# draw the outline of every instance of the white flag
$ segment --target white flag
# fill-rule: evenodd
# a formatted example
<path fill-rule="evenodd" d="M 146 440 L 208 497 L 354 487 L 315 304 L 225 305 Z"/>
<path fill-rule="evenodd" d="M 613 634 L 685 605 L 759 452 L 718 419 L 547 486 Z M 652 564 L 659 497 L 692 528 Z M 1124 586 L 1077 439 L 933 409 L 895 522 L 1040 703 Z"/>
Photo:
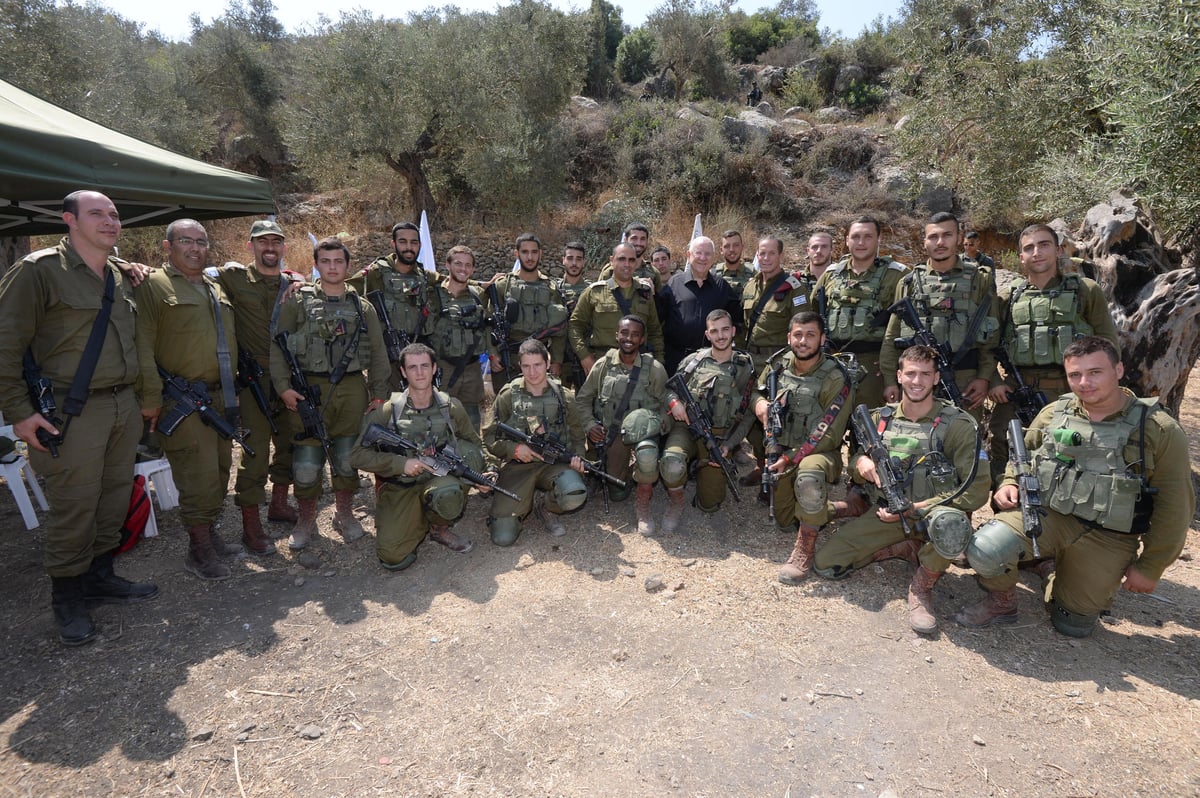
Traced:
<path fill-rule="evenodd" d="M 426 271 L 436 273 L 437 269 L 435 256 L 430 232 L 426 212 L 422 210 L 419 227 L 419 232 L 421 244 L 419 255 L 419 260 Z"/>
<path fill-rule="evenodd" d="M 691 238 L 694 239 L 703 236 L 702 215 L 698 212 L 694 219 L 694 224 Z"/>

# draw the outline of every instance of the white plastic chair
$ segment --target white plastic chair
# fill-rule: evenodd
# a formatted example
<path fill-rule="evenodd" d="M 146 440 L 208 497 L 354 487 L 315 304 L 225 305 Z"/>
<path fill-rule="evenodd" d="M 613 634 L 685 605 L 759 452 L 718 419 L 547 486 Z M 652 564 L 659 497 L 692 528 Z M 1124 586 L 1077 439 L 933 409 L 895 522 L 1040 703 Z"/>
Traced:
<path fill-rule="evenodd" d="M 25 457 L 13 452 L 6 462 L 0 462 L 0 470 L 20 510 L 25 526 L 29 530 L 39 527 L 40 523 L 30 497 L 31 492 L 41 510 L 48 511 L 48 505 L 34 471 Z M 0 436 L 16 439 L 11 425 L 0 427 Z"/>
<path fill-rule="evenodd" d="M 157 500 L 160 509 L 165 510 L 177 507 L 179 502 L 178 491 L 174 481 L 169 461 L 163 457 L 159 459 L 135 464 L 135 476 L 140 474 L 146 477 L 148 491 L 152 486 L 154 496 Z M 156 519 L 152 499 L 150 510 L 150 514 L 144 534 L 145 537 L 153 537 L 158 535 Z"/>

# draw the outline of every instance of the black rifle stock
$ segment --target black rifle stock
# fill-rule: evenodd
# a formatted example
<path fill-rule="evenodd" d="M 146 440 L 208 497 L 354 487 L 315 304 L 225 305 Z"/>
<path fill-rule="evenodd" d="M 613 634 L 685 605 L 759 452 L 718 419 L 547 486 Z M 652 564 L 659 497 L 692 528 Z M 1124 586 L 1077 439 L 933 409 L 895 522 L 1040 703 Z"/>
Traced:
<path fill-rule="evenodd" d="M 900 315 L 915 332 L 910 338 L 895 338 L 896 347 L 903 349 L 913 345 L 922 345 L 933 349 L 936 354 L 937 366 L 939 374 L 939 384 L 947 399 L 960 408 L 967 409 L 967 403 L 955 380 L 954 356 L 947 343 L 938 342 L 937 338 L 930 332 L 922 320 L 910 297 L 904 297 L 889 307 L 884 313 Z"/>
<path fill-rule="evenodd" d="M 32 352 L 27 350 L 23 359 L 23 376 L 34 412 L 40 414 L 59 431 L 59 435 L 53 435 L 44 428 L 37 428 L 36 437 L 40 444 L 47 449 L 53 458 L 59 457 L 58 447 L 64 443 L 70 416 L 64 420 L 57 415 L 58 410 L 53 393 L 53 387 L 50 381 L 42 375 L 40 369 L 33 358 Z"/>
<path fill-rule="evenodd" d="M 1026 447 L 1021 423 L 1017 418 L 1009 421 L 1007 433 L 1010 452 L 1010 458 L 1016 467 L 1018 489 L 1024 529 L 1030 539 L 1034 558 L 1040 557 L 1038 538 L 1042 532 L 1042 517 L 1045 513 L 1041 503 L 1039 481 L 1033 466 L 1032 458 Z"/>
<path fill-rule="evenodd" d="M 683 402 L 688 420 L 688 428 L 695 437 L 702 440 L 710 456 L 710 460 L 720 467 L 725 477 L 731 494 L 735 501 L 741 503 L 734 478 L 734 467 L 727 457 L 721 452 L 721 445 L 714 434 L 711 420 L 690 390 L 682 372 L 677 372 L 666 382 Z"/>
<path fill-rule="evenodd" d="M 319 441 L 325 452 L 327 461 L 332 465 L 331 441 L 326 430 L 320 403 L 320 388 L 309 383 L 295 356 L 287 346 L 288 333 L 280 332 L 274 338 L 288 366 L 290 374 L 290 387 L 302 396 L 296 403 L 296 411 L 301 421 L 303 431 L 294 435 L 294 440 L 299 441 L 311 438 Z"/>
<path fill-rule="evenodd" d="M 238 347 L 238 367 L 236 379 L 236 386 L 239 392 L 248 389 L 254 401 L 268 422 L 272 435 L 276 435 L 280 432 L 274 420 L 266 394 L 263 389 L 261 381 L 264 375 L 264 371 L 259 363 L 248 350 Z"/>
<path fill-rule="evenodd" d="M 1039 412 L 1049 402 L 1044 392 L 1034 389 L 1025 382 L 1019 370 L 1009 356 L 1005 348 L 1001 346 L 993 349 L 993 353 L 1006 373 L 1016 384 L 1016 389 L 1012 391 L 1009 401 L 1016 405 L 1016 413 L 1021 422 L 1022 426 L 1027 427 L 1033 422 Z"/>
<path fill-rule="evenodd" d="M 492 302 L 492 337 L 500 356 L 501 364 L 507 375 L 510 373 L 510 355 L 509 350 L 511 331 L 511 323 L 508 317 L 508 311 L 507 304 L 500 301 L 499 293 L 494 283 L 488 286 L 489 296 Z"/>
<path fill-rule="evenodd" d="M 255 456 L 255 451 L 246 443 L 244 434 L 238 431 L 224 416 L 213 407 L 206 386 L 201 382 L 190 382 L 182 377 L 172 375 L 158 365 L 157 369 L 163 383 L 163 396 L 174 401 L 172 409 L 157 422 L 156 430 L 169 437 L 185 419 L 194 413 L 199 415 L 202 422 L 211 428 L 222 438 L 237 442 L 248 456 Z"/>
<path fill-rule="evenodd" d="M 855 436 L 864 452 L 874 463 L 880 489 L 883 494 L 888 512 L 899 516 L 907 537 L 912 534 L 905 514 L 914 507 L 902 488 L 906 482 L 904 469 L 898 461 L 890 455 L 879 432 L 871 418 L 868 410 L 864 404 L 858 404 L 850 417 Z"/>
<path fill-rule="evenodd" d="M 389 362 L 399 364 L 401 360 L 401 352 L 405 346 L 411 343 L 407 334 L 396 328 L 393 324 L 387 309 L 383 292 L 378 290 L 367 293 L 366 297 L 375 309 L 377 316 L 381 322 L 382 334 Z"/>
<path fill-rule="evenodd" d="M 416 459 L 428 468 L 431 473 L 438 476 L 452 476 L 466 480 L 474 484 L 485 487 L 519 502 L 523 500 L 521 496 L 500 486 L 494 481 L 471 468 L 449 443 L 439 451 L 434 453 L 427 453 L 414 442 L 377 423 L 371 423 L 364 432 L 361 445 L 396 454 L 411 452 L 410 456 Z"/>
<path fill-rule="evenodd" d="M 577 454 L 569 448 L 553 433 L 534 435 L 528 434 L 500 421 L 497 425 L 497 430 L 512 439 L 525 444 L 542 457 L 547 464 L 569 464 Z M 607 473 L 602 463 L 594 464 L 581 457 L 586 473 L 603 480 L 620 489 L 626 489 L 627 483 Z"/>
<path fill-rule="evenodd" d="M 779 393 L 779 378 L 783 365 L 769 369 L 766 381 L 765 388 L 768 400 L 764 430 L 764 464 L 762 470 L 761 487 L 769 496 L 769 518 L 775 523 L 775 490 L 780 477 L 769 468 L 780 456 L 782 449 L 779 439 L 783 432 L 782 411 L 784 398 Z"/>

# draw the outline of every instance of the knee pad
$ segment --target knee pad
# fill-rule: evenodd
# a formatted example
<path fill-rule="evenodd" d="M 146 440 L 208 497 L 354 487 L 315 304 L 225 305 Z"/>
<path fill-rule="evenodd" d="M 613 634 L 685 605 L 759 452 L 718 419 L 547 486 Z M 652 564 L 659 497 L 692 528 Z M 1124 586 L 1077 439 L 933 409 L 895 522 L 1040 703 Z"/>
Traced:
<path fill-rule="evenodd" d="M 658 477 L 659 452 L 657 444 L 652 440 L 644 440 L 637 443 L 634 454 L 635 480 L 641 483 L 657 481 Z"/>
<path fill-rule="evenodd" d="M 1023 549 L 1023 539 L 1016 529 L 996 519 L 992 519 L 981 526 L 975 533 L 966 549 L 966 553 L 971 566 L 979 576 L 987 578 L 999 576 L 1015 568 Z"/>
<path fill-rule="evenodd" d="M 337 476 L 347 478 L 353 478 L 357 472 L 350 464 L 350 455 L 355 441 L 355 437 L 337 437 L 332 440 L 331 450 L 332 458 L 332 471 Z"/>
<path fill-rule="evenodd" d="M 435 478 L 425 485 L 422 494 L 423 505 L 426 512 L 448 523 L 452 523 L 460 518 L 466 507 L 466 495 L 458 478 L 446 476 Z"/>
<path fill-rule="evenodd" d="M 682 452 L 670 450 L 664 453 L 659 463 L 659 472 L 665 485 L 669 487 L 680 487 L 686 482 L 688 474 L 687 461 Z"/>
<path fill-rule="evenodd" d="M 293 461 L 292 468 L 294 481 L 297 488 L 312 488 L 321 484 L 324 455 L 323 449 L 319 447 L 304 445 L 306 446 L 296 446 L 293 453 Z"/>
<path fill-rule="evenodd" d="M 1065 635 L 1078 638 L 1088 637 L 1092 632 L 1099 618 L 1099 614 L 1087 615 L 1075 613 L 1066 609 L 1056 598 L 1051 601 L 1051 621 L 1056 630 Z"/>
<path fill-rule="evenodd" d="M 519 536 L 521 528 L 520 520 L 513 515 L 500 518 L 489 518 L 488 523 L 492 542 L 496 545 L 505 547 L 513 545 Z"/>
<path fill-rule="evenodd" d="M 657 437 L 661 432 L 661 419 L 658 414 L 648 409 L 642 408 L 631 412 L 623 419 L 620 432 L 623 442 L 628 446 L 632 446 L 645 439 Z"/>
<path fill-rule="evenodd" d="M 798 473 L 795 482 L 795 495 L 797 504 L 801 512 L 808 514 L 816 514 L 822 512 L 826 507 L 828 487 L 823 473 L 818 471 L 804 471 Z"/>
<path fill-rule="evenodd" d="M 618 502 L 625 501 L 630 495 L 633 489 L 628 481 L 624 489 L 610 485 L 600 488 L 608 491 L 608 496 L 611 501 Z"/>
<path fill-rule="evenodd" d="M 576 471 L 567 468 L 555 477 L 552 486 L 553 499 L 560 512 L 570 512 L 579 508 L 585 503 L 588 494 L 587 487 L 582 478 Z"/>
<path fill-rule="evenodd" d="M 945 506 L 939 506 L 931 509 L 925 519 L 928 539 L 938 554 L 947 559 L 952 560 L 960 556 L 966 550 L 974 532 L 967 515 L 961 510 Z"/>

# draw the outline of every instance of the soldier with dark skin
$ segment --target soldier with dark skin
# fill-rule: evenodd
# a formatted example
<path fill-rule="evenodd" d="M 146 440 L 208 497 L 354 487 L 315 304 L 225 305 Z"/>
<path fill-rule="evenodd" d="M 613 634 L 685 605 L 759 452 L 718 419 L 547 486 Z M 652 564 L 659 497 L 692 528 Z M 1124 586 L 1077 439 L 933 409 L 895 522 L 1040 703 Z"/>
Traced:
<path fill-rule="evenodd" d="M 474 547 L 471 541 L 456 534 L 451 528 L 464 512 L 470 486 L 453 475 L 437 476 L 418 458 L 422 453 L 439 452 L 449 445 L 476 471 L 483 472 L 483 459 L 479 436 L 458 400 L 434 388 L 434 351 L 422 344 L 410 344 L 401 351 L 401 366 L 407 386 L 404 391 L 393 393 L 384 404 L 372 408 L 362 423 L 363 433 L 373 424 L 380 425 L 422 447 L 421 451 L 388 452 L 364 445 L 361 433 L 350 455 L 350 466 L 377 474 L 382 480 L 375 517 L 377 554 L 382 567 L 395 573 L 411 566 L 417 558 L 417 548 L 426 537 L 456 552 L 466 553 Z"/>
<path fill-rule="evenodd" d="M 481 424 L 480 405 L 485 396 L 485 386 L 480 357 L 495 361 L 494 350 L 487 325 L 492 310 L 485 290 L 470 283 L 475 270 L 475 255 L 468 247 L 459 245 L 450 249 L 445 256 L 446 276 L 430 290 L 434 300 L 433 319 L 430 339 L 437 354 L 442 388 L 460 401 L 477 430 Z"/>
<path fill-rule="evenodd" d="M 1195 505 L 1186 433 L 1156 400 L 1140 399 L 1119 384 L 1125 372 L 1114 346 L 1105 338 L 1090 336 L 1075 341 L 1064 350 L 1064 367 L 1071 392 L 1044 407 L 1025 434 L 1025 444 L 1032 457 L 1044 513 L 1037 541 L 1041 556 L 1055 557 L 1057 567 L 1046 588 L 1052 626 L 1067 637 L 1090 636 L 1101 613 L 1111 606 L 1119 589 L 1152 594 L 1166 568 L 1182 553 Z M 970 628 L 1013 623 L 1018 619 L 1016 589 L 1019 563 L 1032 559 L 1032 543 L 1023 522 L 1015 470 L 1011 469 L 993 497 L 999 512 L 976 531 L 966 553 L 987 595 L 983 600 L 960 611 L 954 619 Z"/>
<path fill-rule="evenodd" d="M 226 409 L 225 395 L 233 395 L 234 385 L 224 385 L 223 370 L 236 368 L 235 316 L 227 295 L 219 285 L 205 275 L 209 246 L 206 231 L 197 221 L 183 219 L 168 224 L 163 247 L 169 261 L 136 289 L 138 313 L 137 335 L 140 363 L 139 390 L 143 418 L 150 422 L 150 432 L 155 432 L 159 419 L 172 412 L 174 401 L 163 399 L 163 383 L 156 367 L 191 383 L 204 383 L 214 408 L 222 414 Z M 224 543 L 215 530 L 227 490 L 232 462 L 232 444 L 203 422 L 199 412 L 193 412 L 178 425 L 170 436 L 160 435 L 162 450 L 171 464 L 173 477 L 179 490 L 180 516 L 190 539 L 184 568 L 204 580 L 224 580 L 232 573 L 222 558 L 242 553 L 242 546 Z M 222 343 L 231 362 L 222 363 Z"/>
<path fill-rule="evenodd" d="M 260 220 L 253 223 L 247 247 L 255 256 L 248 266 L 231 261 L 216 269 L 215 278 L 233 304 L 239 350 L 248 351 L 263 370 L 259 386 L 267 398 L 278 433 L 271 433 L 270 423 L 247 388 L 239 393 L 239 404 L 248 443 L 257 455 L 240 457 L 235 484 L 235 503 L 241 508 L 243 529 L 242 543 L 250 553 L 261 556 L 274 553 L 275 547 L 263 530 L 259 507 L 266 499 L 265 487 L 269 474 L 272 484 L 271 501 L 267 511 L 268 520 L 294 524 L 298 517 L 297 510 L 287 502 L 291 479 L 293 437 L 298 430 L 287 424 L 292 417 L 285 412 L 268 376 L 273 334 L 279 311 L 284 301 L 304 281 L 300 275 L 283 271 L 283 262 L 286 246 L 284 231 L 275 221 Z"/>
<path fill-rule="evenodd" d="M 0 282 L 0 412 L 13 424 L 13 434 L 28 445 L 30 464 L 43 479 L 50 509 L 45 525 L 44 567 L 51 581 L 51 602 L 60 641 L 71 646 L 87 643 L 97 634 L 85 602 L 130 602 L 153 598 L 159 591 L 153 583 L 132 583 L 113 573 L 113 557 L 129 505 L 136 448 L 143 427 L 133 386 L 138 374 L 133 291 L 112 255 L 121 229 L 120 215 L 111 200 L 99 192 L 77 191 L 64 198 L 62 216 L 68 232 L 55 247 L 34 252 L 7 269 Z M 32 407 L 22 377 L 22 360 L 27 349 L 52 385 L 60 409 L 81 363 L 86 343 L 101 307 L 107 275 L 112 275 L 115 300 L 81 415 L 71 423 L 54 459 L 36 436 L 39 429 L 55 436 L 61 431 Z"/>
<path fill-rule="evenodd" d="M 633 274 L 636 261 L 635 251 L 630 244 L 618 244 L 612 251 L 609 264 L 612 268 L 612 277 L 592 283 L 581 296 L 571 316 L 569 327 L 570 344 L 579 358 L 585 373 L 589 374 L 595 362 L 609 351 L 615 338 L 620 320 L 625 316 L 633 314 L 645 320 L 646 338 L 655 358 L 661 358 L 664 347 L 663 334 L 651 285 Z"/>
<path fill-rule="evenodd" d="M 488 451 L 502 463 L 496 484 L 520 496 L 520 501 L 498 493 L 493 497 L 488 521 L 492 542 L 500 546 L 511 546 L 522 532 L 522 522 L 532 510 L 552 536 L 559 537 L 567 532 L 559 516 L 577 510 L 587 500 L 587 489 L 582 477 L 584 466 L 580 455 L 585 444 L 583 421 L 573 392 L 549 376 L 549 352 L 539 340 L 525 340 L 517 351 L 522 375 L 507 384 L 498 394 L 491 419 L 484 431 L 483 439 Z M 514 440 L 498 431 L 498 423 L 504 423 L 529 435 L 554 435 L 576 454 L 569 463 L 548 463 L 527 444 Z"/>
<path fill-rule="evenodd" d="M 568 313 L 565 299 L 557 283 L 539 270 L 543 249 L 540 240 L 529 232 L 517 237 L 515 248 L 519 268 L 515 274 L 501 276 L 494 284 L 494 301 L 513 309 L 510 334 L 508 345 L 511 365 L 515 369 L 515 354 L 522 340 L 533 337 L 544 342 L 551 354 L 551 374 L 556 377 L 560 376 L 567 336 Z M 494 371 L 493 378 L 501 384 L 516 376 L 501 370 Z"/>
<path fill-rule="evenodd" d="M 373 305 L 346 284 L 351 254 L 339 238 L 325 238 L 313 248 L 314 268 L 322 276 L 316 284 L 304 287 L 281 309 L 278 332 L 288 334 L 287 345 L 301 367 L 309 384 L 320 392 L 320 409 L 331 449 L 331 481 L 335 496 L 334 528 L 347 543 L 361 538 L 365 532 L 353 511 L 353 497 L 359 486 L 359 476 L 350 459 L 363 414 L 381 404 L 389 396 L 389 368 L 381 327 Z M 293 472 L 300 512 L 288 544 L 294 550 L 306 548 L 317 531 L 317 503 L 323 492 L 322 477 L 326 456 L 321 442 L 310 437 L 294 441 Z M 288 410 L 294 414 L 303 396 L 291 385 L 288 363 L 277 345 L 271 352 L 270 374 L 276 390 Z"/>

